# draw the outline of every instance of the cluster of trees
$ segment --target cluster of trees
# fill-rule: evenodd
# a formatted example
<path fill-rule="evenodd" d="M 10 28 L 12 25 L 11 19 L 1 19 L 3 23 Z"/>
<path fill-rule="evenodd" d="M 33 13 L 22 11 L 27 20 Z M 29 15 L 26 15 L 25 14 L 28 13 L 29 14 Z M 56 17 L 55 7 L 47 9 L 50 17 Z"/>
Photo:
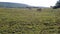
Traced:
<path fill-rule="evenodd" d="M 60 0 L 58 1 L 57 1 L 56 5 L 52 8 L 55 8 L 53 9 L 60 8 Z"/>

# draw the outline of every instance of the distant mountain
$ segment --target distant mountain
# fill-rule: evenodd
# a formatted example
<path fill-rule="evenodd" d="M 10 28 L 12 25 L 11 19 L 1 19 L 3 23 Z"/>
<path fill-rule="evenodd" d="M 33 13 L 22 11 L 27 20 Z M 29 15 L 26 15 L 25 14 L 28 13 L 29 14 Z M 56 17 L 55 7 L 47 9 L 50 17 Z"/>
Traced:
<path fill-rule="evenodd" d="M 32 6 L 25 4 L 20 3 L 16 3 L 6 2 L 0 2 L 0 8 L 41 8 L 45 8 L 47 7 L 43 7 L 39 6 L 41 7 L 37 6 L 37 7 L 36 6 Z"/>
<path fill-rule="evenodd" d="M 28 5 L 20 3 L 16 3 L 4 2 L 0 2 L 0 7 L 7 8 L 20 8 L 24 7 L 22 8 L 27 7 L 31 7 Z"/>

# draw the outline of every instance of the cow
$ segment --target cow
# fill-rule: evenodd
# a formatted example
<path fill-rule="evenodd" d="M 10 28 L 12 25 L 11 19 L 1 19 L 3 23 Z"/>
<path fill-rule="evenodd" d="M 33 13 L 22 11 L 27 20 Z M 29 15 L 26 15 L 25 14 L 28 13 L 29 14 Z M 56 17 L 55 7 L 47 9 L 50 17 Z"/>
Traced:
<path fill-rule="evenodd" d="M 42 9 L 40 8 L 38 8 L 37 11 L 42 11 Z"/>
<path fill-rule="evenodd" d="M 32 8 L 30 7 L 26 7 L 27 9 L 32 10 Z"/>

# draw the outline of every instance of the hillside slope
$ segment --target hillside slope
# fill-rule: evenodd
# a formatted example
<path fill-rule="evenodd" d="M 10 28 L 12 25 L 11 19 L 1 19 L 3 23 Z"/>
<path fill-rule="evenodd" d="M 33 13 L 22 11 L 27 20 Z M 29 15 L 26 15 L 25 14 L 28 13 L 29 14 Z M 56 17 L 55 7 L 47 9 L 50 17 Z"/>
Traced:
<path fill-rule="evenodd" d="M 29 7 L 29 5 L 24 4 L 20 3 L 16 3 L 6 2 L 0 2 L 0 7 L 7 8 L 18 8 L 23 7 L 21 8 L 25 7 Z"/>

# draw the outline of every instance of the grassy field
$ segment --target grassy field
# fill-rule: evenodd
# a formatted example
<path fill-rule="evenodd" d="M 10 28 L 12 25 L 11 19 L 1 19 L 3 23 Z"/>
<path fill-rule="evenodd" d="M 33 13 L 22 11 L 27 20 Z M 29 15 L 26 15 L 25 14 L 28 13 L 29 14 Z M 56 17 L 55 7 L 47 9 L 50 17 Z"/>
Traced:
<path fill-rule="evenodd" d="M 60 9 L 49 9 L 45 8 L 47 9 L 42 9 L 42 11 L 41 12 L 37 11 L 36 10 L 36 9 L 31 10 L 27 9 L 23 9 L 15 8 L 0 8 L 0 34 L 60 34 Z"/>

